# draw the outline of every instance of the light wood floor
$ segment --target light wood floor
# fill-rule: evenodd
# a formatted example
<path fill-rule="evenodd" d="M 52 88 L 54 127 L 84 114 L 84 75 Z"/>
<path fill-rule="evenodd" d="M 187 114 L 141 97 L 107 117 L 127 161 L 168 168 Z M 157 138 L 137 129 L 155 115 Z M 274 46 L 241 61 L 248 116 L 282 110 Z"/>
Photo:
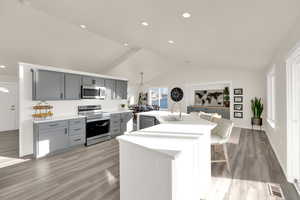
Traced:
<path fill-rule="evenodd" d="M 80 147 L 61 154 L 37 160 L 28 161 L 16 164 L 6 167 L 0 168 L 0 199 L 3 200 L 69 200 L 73 199 L 94 200 L 119 200 L 119 168 L 118 145 L 117 140 L 113 140 L 85 148 L 87 147 Z M 253 131 L 243 129 L 238 144 L 228 144 L 229 153 L 232 170 L 232 175 L 228 173 L 224 164 L 214 164 L 212 167 L 213 181 L 209 199 L 214 200 L 260 200 L 269 199 L 266 186 L 266 182 L 280 183 L 284 191 L 287 200 L 296 200 L 300 199 L 295 190 L 285 179 L 278 162 L 264 132 Z M 0 133 L 0 157 L 13 156 L 13 148 L 17 152 L 17 148 L 11 147 L 7 144 L 18 144 L 8 140 L 16 139 L 17 132 L 15 133 Z M 2 148 L 4 144 L 7 148 Z M 12 149 L 7 151 L 4 149 Z"/>

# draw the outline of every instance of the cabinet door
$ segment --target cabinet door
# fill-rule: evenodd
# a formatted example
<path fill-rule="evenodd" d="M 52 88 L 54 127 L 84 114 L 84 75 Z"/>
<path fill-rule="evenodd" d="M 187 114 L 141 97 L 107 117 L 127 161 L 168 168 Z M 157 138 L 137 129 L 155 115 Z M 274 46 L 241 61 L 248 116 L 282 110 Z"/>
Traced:
<path fill-rule="evenodd" d="M 122 113 L 121 116 L 121 124 L 120 129 L 121 127 L 121 132 L 122 134 L 127 131 L 127 125 L 130 120 L 132 117 L 132 113 Z"/>
<path fill-rule="evenodd" d="M 44 156 L 50 153 L 70 147 L 69 146 L 69 142 L 68 129 L 65 127 L 61 127 L 54 129 L 50 129 L 42 131 L 39 132 L 39 136 L 38 143 L 39 141 L 38 148 L 38 157 Z"/>
<path fill-rule="evenodd" d="M 128 82 L 126 81 L 122 81 L 122 99 L 123 99 L 127 100 L 127 96 Z"/>
<path fill-rule="evenodd" d="M 96 79 L 95 77 L 96 86 L 99 87 L 104 87 L 104 79 L 102 78 L 97 77 Z"/>
<path fill-rule="evenodd" d="M 116 99 L 122 99 L 123 94 L 122 89 L 123 91 L 122 81 L 118 80 L 116 80 L 115 95 Z"/>
<path fill-rule="evenodd" d="M 82 84 L 85 85 L 95 85 L 96 83 L 96 79 L 92 77 L 87 76 L 83 76 L 82 79 Z"/>
<path fill-rule="evenodd" d="M 155 117 L 147 116 L 142 116 L 141 114 L 140 118 L 140 122 L 139 129 L 142 129 L 150 127 L 156 125 L 156 121 Z"/>
<path fill-rule="evenodd" d="M 57 72 L 44 70 L 39 70 L 35 72 L 35 74 L 33 82 L 33 89 L 34 91 L 33 100 L 60 100 L 64 99 L 64 73 Z"/>
<path fill-rule="evenodd" d="M 69 74 L 65 74 L 65 99 L 68 100 L 79 100 L 81 97 L 81 76 L 79 75 Z"/>
<path fill-rule="evenodd" d="M 115 80 L 111 79 L 105 79 L 106 96 L 106 99 L 111 100 L 115 98 Z"/>

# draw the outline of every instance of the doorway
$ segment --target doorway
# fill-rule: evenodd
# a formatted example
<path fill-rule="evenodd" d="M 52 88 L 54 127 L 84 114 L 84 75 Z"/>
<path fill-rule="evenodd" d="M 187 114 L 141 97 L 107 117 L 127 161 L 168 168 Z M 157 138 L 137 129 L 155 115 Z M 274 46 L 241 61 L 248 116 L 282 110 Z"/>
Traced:
<path fill-rule="evenodd" d="M 300 130 L 300 45 L 291 54 L 287 61 L 287 177 L 289 181 L 294 183 L 299 191 L 300 189 Z"/>
<path fill-rule="evenodd" d="M 17 84 L 15 83 L 0 82 L 0 132 L 7 131 L 15 130 L 18 129 L 17 120 L 18 111 L 17 108 Z"/>

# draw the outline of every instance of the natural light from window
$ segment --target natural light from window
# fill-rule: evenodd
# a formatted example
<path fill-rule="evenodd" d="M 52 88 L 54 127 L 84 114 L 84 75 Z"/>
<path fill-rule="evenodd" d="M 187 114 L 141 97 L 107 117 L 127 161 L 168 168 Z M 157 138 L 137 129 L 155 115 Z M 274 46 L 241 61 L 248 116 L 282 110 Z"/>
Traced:
<path fill-rule="evenodd" d="M 275 79 L 275 66 L 273 66 L 273 67 L 270 71 L 267 76 L 267 95 L 268 93 L 267 100 L 267 120 L 270 125 L 274 128 L 275 126 L 275 84 L 276 86 Z"/>
<path fill-rule="evenodd" d="M 159 106 L 160 109 L 168 109 L 168 88 L 150 88 L 149 91 L 149 103 L 150 105 L 154 105 Z"/>

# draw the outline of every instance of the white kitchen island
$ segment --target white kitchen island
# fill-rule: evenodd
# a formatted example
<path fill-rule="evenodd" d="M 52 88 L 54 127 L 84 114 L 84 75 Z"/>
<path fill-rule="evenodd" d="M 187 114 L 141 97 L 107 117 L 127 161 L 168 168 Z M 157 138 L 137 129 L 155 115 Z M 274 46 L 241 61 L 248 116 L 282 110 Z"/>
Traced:
<path fill-rule="evenodd" d="M 205 199 L 210 185 L 211 175 L 210 152 L 210 132 L 216 125 L 196 117 L 185 114 L 182 121 L 172 121 L 167 112 L 154 111 L 154 112 L 141 113 L 150 116 L 158 117 L 161 124 L 134 132 L 118 137 L 120 145 L 120 200 L 194 200 Z"/>

